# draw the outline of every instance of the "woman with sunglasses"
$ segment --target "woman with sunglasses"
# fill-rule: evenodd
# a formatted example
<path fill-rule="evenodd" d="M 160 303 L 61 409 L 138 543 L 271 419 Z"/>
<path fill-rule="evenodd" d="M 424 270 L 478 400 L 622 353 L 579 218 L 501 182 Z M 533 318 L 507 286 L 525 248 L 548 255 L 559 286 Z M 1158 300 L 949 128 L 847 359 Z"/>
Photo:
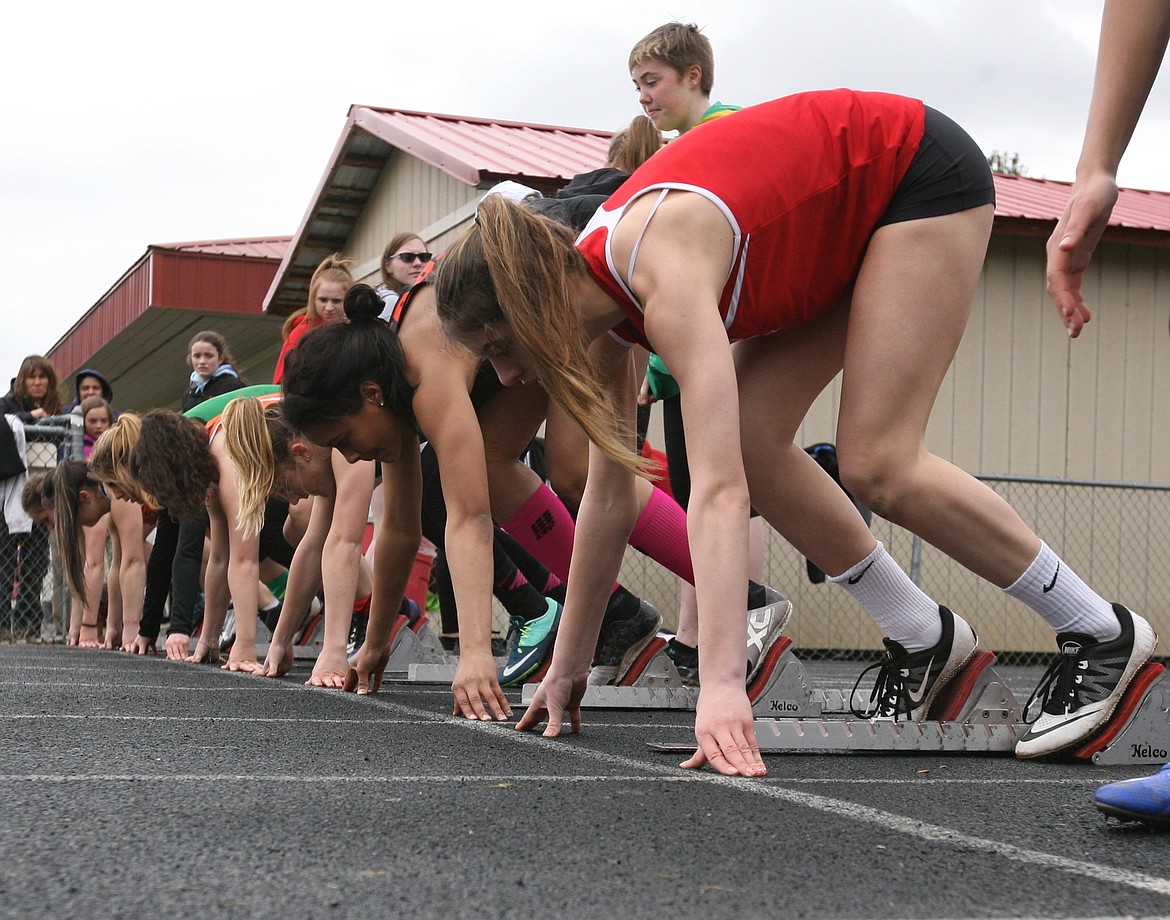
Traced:
<path fill-rule="evenodd" d="M 399 296 L 416 281 L 426 265 L 433 257 L 417 234 L 413 232 L 401 232 L 392 236 L 384 249 L 381 265 L 381 282 L 374 289 L 386 305 L 382 317 L 387 319 Z"/>
<path fill-rule="evenodd" d="M 874 512 L 910 530 L 1038 612 L 1054 628 L 1063 654 L 1039 692 L 1041 712 L 1015 751 L 1026 758 L 1067 748 L 1100 729 L 1157 640 L 1147 621 L 1095 593 L 1029 529 L 1001 497 L 924 446 L 930 411 L 966 324 L 992 225 L 994 189 L 984 155 L 962 129 L 916 99 L 836 90 L 799 94 L 748 108 L 692 130 L 646 162 L 598 212 L 579 239 L 499 198 L 484 199 L 474 225 L 445 256 L 436 284 L 443 329 L 512 379 L 537 379 L 582 424 L 594 444 L 563 620 L 549 671 L 518 728 L 533 728 L 547 716 L 546 736 L 558 735 L 566 711 L 575 726 L 604 595 L 637 512 L 632 489 L 640 462 L 630 449 L 637 388 L 624 342 L 650 346 L 671 368 L 682 394 L 693 486 L 687 522 L 695 548 L 702 657 L 695 754 L 682 765 L 747 776 L 765 773 L 741 676 L 742 620 L 729 615 L 744 592 L 749 501 L 796 548 L 865 606 L 888 636 L 872 697 L 872 715 L 921 721 L 938 693 L 973 654 L 977 641 L 971 626 L 919 590 L 870 533 L 849 498 L 793 440 L 814 398 L 844 370 L 837 434 L 843 484 Z"/>

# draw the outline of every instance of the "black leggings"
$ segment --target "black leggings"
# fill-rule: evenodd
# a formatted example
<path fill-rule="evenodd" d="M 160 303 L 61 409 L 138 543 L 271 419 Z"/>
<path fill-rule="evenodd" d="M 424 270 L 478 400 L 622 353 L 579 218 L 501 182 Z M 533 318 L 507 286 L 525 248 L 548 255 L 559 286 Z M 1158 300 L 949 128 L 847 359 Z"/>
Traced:
<path fill-rule="evenodd" d="M 147 564 L 145 597 L 139 635 L 148 638 L 158 638 L 167 597 L 171 598 L 171 624 L 168 632 L 190 635 L 195 625 L 194 611 L 199 591 L 199 579 L 204 539 L 207 528 L 206 517 L 196 522 L 181 523 L 173 518 L 163 508 L 157 515 L 154 544 Z"/>
<path fill-rule="evenodd" d="M 156 533 L 155 545 L 148 564 L 147 592 L 140 635 L 157 637 L 167 590 L 171 597 L 171 613 L 168 634 L 193 635 L 201 619 L 195 612 L 200 586 L 199 580 L 205 537 L 210 523 L 206 515 L 197 520 L 177 524 L 166 514 L 167 524 L 163 525 L 164 513 L 160 511 Z M 288 512 L 288 503 L 271 497 L 266 504 L 264 525 L 259 536 L 259 559 L 271 559 L 286 568 L 291 565 L 293 550 L 283 535 L 283 528 Z M 160 553 L 160 531 L 164 528 L 162 550 L 157 567 L 165 570 L 166 552 L 170 551 L 170 583 L 164 588 L 156 584 L 153 590 L 157 592 L 152 598 L 150 568 L 156 565 L 155 556 Z M 151 617 L 157 617 L 148 628 L 147 602 L 157 606 L 151 608 Z M 153 634 L 146 631 L 153 627 Z"/>

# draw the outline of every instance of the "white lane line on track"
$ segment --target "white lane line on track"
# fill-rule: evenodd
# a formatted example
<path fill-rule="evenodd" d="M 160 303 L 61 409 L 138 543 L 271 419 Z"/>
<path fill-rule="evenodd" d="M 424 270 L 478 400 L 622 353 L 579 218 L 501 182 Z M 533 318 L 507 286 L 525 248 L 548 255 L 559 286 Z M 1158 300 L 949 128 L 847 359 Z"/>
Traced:
<path fill-rule="evenodd" d="M 368 719 L 317 718 L 301 717 L 243 717 L 212 715 L 200 716 L 157 716 L 94 714 L 89 715 L 75 714 L 31 714 L 7 715 L 0 713 L 0 722 L 9 721 L 110 721 L 180 723 L 184 722 L 201 723 L 254 723 L 335 724 L 340 726 L 401 724 L 406 725 L 434 725 L 434 719 L 402 718 Z"/>
<path fill-rule="evenodd" d="M 116 680 L 108 682 L 86 682 L 68 681 L 68 688 L 79 688 L 158 691 L 164 690 L 203 692 L 239 691 L 239 685 L 210 686 L 178 686 L 169 683 L 149 684 L 128 684 Z M 24 688 L 54 688 L 62 685 L 51 683 L 31 683 L 23 681 L 0 681 L 0 686 L 18 686 Z M 259 688 L 275 690 L 283 689 L 275 680 L 259 679 L 249 686 L 253 689 Z"/>
<path fill-rule="evenodd" d="M 171 716 L 53 713 L 0 713 L 0 721 L 52 721 L 57 720 L 94 721 L 197 722 L 275 722 L 299 722 L 346 725 L 377 724 L 438 724 L 433 715 L 428 718 L 388 719 L 360 719 L 291 717 L 277 718 L 209 715 L 205 716 Z M 656 723 L 652 726 L 645 723 L 608 723 L 594 726 L 597 730 L 610 729 L 638 729 L 687 730 L 693 727 L 687 724 Z"/>
<path fill-rule="evenodd" d="M 765 780 L 726 776 L 696 771 L 693 776 L 696 781 L 812 809 L 846 819 L 879 827 L 933 843 L 942 843 L 960 850 L 988 853 L 1018 863 L 1056 870 L 1098 881 L 1104 881 L 1170 896 L 1170 879 L 1133 871 L 1118 867 L 1078 860 L 963 833 L 959 831 L 863 805 L 771 784 Z M 512 730 L 502 731 L 494 724 L 442 716 L 434 717 L 477 731 L 491 731 L 498 736 L 507 737 L 515 743 L 567 750 L 554 740 Z M 661 775 L 679 768 L 659 766 L 620 755 L 573 747 L 571 754 L 631 770 L 651 770 Z M 409 706 L 367 698 L 371 704 L 425 717 L 426 713 Z"/>

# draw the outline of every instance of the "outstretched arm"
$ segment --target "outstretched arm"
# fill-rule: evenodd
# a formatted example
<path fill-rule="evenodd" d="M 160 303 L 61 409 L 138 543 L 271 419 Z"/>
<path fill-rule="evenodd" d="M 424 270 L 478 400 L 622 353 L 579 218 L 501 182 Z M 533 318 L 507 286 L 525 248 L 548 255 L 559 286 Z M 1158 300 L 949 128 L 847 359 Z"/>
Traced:
<path fill-rule="evenodd" d="M 512 713 L 506 697 L 499 684 L 496 663 L 491 652 L 493 556 L 493 529 L 483 433 L 469 394 L 477 363 L 468 351 L 445 340 L 434 309 L 432 288 L 426 288 L 416 302 L 410 322 L 403 327 L 402 341 L 418 385 L 412 404 L 419 424 L 434 449 L 439 466 L 447 518 L 443 543 L 458 609 L 460 657 L 452 687 L 454 714 L 482 720 L 502 720 Z"/>
<path fill-rule="evenodd" d="M 327 515 L 327 527 L 318 562 L 325 598 L 325 642 L 308 683 L 314 686 L 342 688 L 347 673 L 346 648 L 351 627 L 362 559 L 361 546 L 368 515 L 374 483 L 374 465 L 371 460 L 348 464 L 340 453 L 332 451 L 331 461 L 336 485 L 335 496 L 315 498 L 313 517 L 318 518 L 317 502 L 321 504 L 321 516 Z M 310 524 L 311 531 L 317 522 Z"/>
<path fill-rule="evenodd" d="M 590 443 L 588 475 L 578 514 L 565 603 L 550 666 L 531 704 L 517 724 L 519 730 L 529 730 L 547 721 L 543 736 L 552 738 L 561 734 L 563 717 L 568 715 L 573 733 L 581 729 L 580 706 L 606 606 L 619 571 L 629 537 L 639 512 L 636 477 Z M 635 444 L 636 401 L 638 384 L 630 351 L 605 335 L 592 343 L 589 355 L 621 418 L 629 420 L 628 445 L 632 452 Z"/>
<path fill-rule="evenodd" d="M 385 499 L 382 528 L 375 549 L 373 594 L 365 642 L 352 658 L 344 689 L 361 694 L 376 692 L 380 687 L 390 651 L 391 630 L 397 616 L 421 539 L 421 472 L 417 437 L 405 434 L 399 457 L 394 463 L 382 462 Z"/>
<path fill-rule="evenodd" d="M 1077 337 L 1091 316 L 1080 292 L 1083 274 L 1108 222 L 1118 194 L 1116 174 L 1160 66 L 1170 32 L 1170 3 L 1165 0 L 1107 0 L 1104 9 L 1093 92 L 1085 135 L 1075 181 L 1066 207 L 1047 245 L 1047 288 L 1071 337 Z"/>

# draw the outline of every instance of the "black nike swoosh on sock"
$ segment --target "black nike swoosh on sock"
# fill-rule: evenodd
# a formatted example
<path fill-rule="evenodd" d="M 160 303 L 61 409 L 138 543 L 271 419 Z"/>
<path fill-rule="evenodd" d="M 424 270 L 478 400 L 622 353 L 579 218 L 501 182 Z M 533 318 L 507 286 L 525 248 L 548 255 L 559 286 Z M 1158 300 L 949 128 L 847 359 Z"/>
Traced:
<path fill-rule="evenodd" d="M 875 560 L 871 560 L 857 575 L 847 579 L 847 585 L 856 585 L 864 576 L 868 570 L 874 563 Z"/>
<path fill-rule="evenodd" d="M 1060 571 L 1060 563 L 1058 562 L 1052 581 L 1047 585 L 1042 588 L 1042 593 L 1048 593 L 1054 588 Z"/>

